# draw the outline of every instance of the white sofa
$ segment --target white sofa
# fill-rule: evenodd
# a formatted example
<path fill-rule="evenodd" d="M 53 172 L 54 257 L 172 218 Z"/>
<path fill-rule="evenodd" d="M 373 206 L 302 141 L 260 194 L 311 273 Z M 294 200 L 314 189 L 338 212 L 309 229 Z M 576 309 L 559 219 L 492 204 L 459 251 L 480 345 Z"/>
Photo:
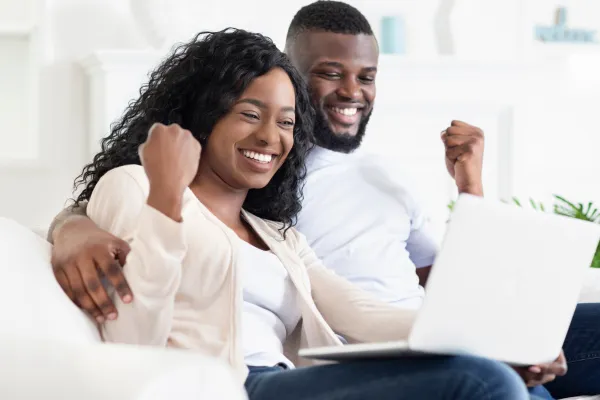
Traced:
<path fill-rule="evenodd" d="M 246 396 L 241 385 L 237 382 L 228 366 L 221 362 L 193 352 L 107 344 L 102 343 L 94 325 L 64 294 L 54 279 L 49 262 L 51 245 L 39 236 L 13 221 L 0 218 L 0 308 L 0 399 L 7 400 L 27 399 L 94 400 L 222 399 L 243 400 Z"/>
<path fill-rule="evenodd" d="M 193 352 L 106 344 L 101 342 L 94 323 L 79 310 L 63 293 L 53 276 L 49 262 L 51 245 L 35 233 L 13 221 L 0 217 L 0 311 L 0 400 L 29 399 L 143 400 L 174 399 L 211 399 L 244 400 L 246 396 L 241 386 L 235 380 L 229 367 L 217 360 Z M 600 270 L 591 270 L 581 295 L 581 301 L 600 302 Z M 600 400 L 600 395 L 593 398 Z"/>

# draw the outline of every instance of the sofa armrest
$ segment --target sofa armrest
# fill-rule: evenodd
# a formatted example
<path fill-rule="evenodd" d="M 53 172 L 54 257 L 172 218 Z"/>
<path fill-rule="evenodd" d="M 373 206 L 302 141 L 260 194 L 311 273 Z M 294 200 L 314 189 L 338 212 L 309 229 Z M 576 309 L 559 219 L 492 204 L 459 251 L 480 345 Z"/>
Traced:
<path fill-rule="evenodd" d="M 99 400 L 104 399 L 118 400 L 199 399 L 221 399 L 245 400 L 246 396 L 242 386 L 227 365 L 219 361 L 191 351 L 97 343 L 87 344 L 81 343 L 75 344 L 12 336 L 0 337 L 0 359 L 2 363 L 0 374 L 0 399 L 35 399 L 42 398 Z"/>

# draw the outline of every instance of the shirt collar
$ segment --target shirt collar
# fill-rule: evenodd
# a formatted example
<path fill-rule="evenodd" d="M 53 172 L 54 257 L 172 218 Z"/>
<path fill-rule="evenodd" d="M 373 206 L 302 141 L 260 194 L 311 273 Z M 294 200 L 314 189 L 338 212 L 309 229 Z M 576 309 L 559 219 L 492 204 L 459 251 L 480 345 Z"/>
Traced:
<path fill-rule="evenodd" d="M 359 156 L 360 152 L 357 150 L 351 153 L 336 152 L 319 146 L 315 146 L 308 155 L 306 162 L 308 172 L 327 166 L 348 162 L 355 159 Z"/>

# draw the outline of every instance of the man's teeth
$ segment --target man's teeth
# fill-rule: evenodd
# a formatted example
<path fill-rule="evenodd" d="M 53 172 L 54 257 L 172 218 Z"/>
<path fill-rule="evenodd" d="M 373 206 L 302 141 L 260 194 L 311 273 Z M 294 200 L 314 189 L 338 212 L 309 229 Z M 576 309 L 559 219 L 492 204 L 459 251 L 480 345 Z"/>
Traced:
<path fill-rule="evenodd" d="M 357 113 L 358 109 L 356 108 L 342 108 L 332 107 L 332 110 L 343 115 L 349 116 L 353 116 Z"/>
<path fill-rule="evenodd" d="M 245 157 L 255 160 L 261 163 L 268 163 L 272 161 L 273 155 L 271 154 L 263 154 L 251 151 L 243 150 L 242 152 Z"/>

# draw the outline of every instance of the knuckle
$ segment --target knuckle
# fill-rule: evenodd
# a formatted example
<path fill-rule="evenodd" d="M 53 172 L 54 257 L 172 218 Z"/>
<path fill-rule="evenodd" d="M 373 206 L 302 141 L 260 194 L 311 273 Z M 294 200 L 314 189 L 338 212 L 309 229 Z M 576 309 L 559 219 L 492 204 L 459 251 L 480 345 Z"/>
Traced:
<path fill-rule="evenodd" d="M 80 257 L 73 263 L 72 268 L 71 266 L 72 271 L 79 271 L 83 274 L 89 274 L 93 271 L 91 270 L 89 261 L 86 260 L 89 258 Z M 93 266 L 93 261 L 92 264 Z"/>
<path fill-rule="evenodd" d="M 95 277 L 93 278 L 87 278 L 85 281 L 87 287 L 90 291 L 94 292 L 98 292 L 101 286 L 99 280 Z"/>
<path fill-rule="evenodd" d="M 114 306 L 109 300 L 102 302 L 99 306 L 99 307 L 102 312 L 109 313 L 114 311 Z"/>
<path fill-rule="evenodd" d="M 182 128 L 179 124 L 175 123 L 173 123 L 168 126 L 168 130 L 171 134 L 176 135 L 182 135 L 184 130 Z"/>
<path fill-rule="evenodd" d="M 151 134 L 157 131 L 162 129 L 164 126 L 164 125 L 158 122 L 154 122 L 149 129 L 148 134 L 148 136 L 151 136 Z"/>
<path fill-rule="evenodd" d="M 118 251 L 125 252 L 127 253 L 130 252 L 131 248 L 128 242 L 124 240 L 120 239 L 118 240 L 120 240 L 118 244 Z"/>
<path fill-rule="evenodd" d="M 90 258 L 98 254 L 103 254 L 101 253 L 108 251 L 106 243 L 100 242 L 95 242 L 90 244 L 87 250 L 89 250 L 88 251 L 84 253 L 79 257 L 79 261 L 81 261 L 86 258 Z"/>
<path fill-rule="evenodd" d="M 122 294 L 129 293 L 130 291 L 130 289 L 128 285 L 125 281 L 121 281 L 116 285 L 115 289 L 116 289 L 118 293 Z"/>
<path fill-rule="evenodd" d="M 78 299 L 82 298 L 84 294 L 83 288 L 77 283 L 71 285 L 71 290 L 74 297 Z"/>
<path fill-rule="evenodd" d="M 52 270 L 55 277 L 60 280 L 63 279 L 63 265 L 52 265 Z"/>
<path fill-rule="evenodd" d="M 115 260 L 108 265 L 107 270 L 107 274 L 111 277 L 117 277 L 121 275 L 122 275 L 122 269 L 120 265 Z"/>
<path fill-rule="evenodd" d="M 116 253 L 122 250 L 123 246 L 122 240 L 118 238 L 114 237 L 109 241 L 106 245 L 105 251 L 103 255 L 105 258 L 108 257 L 112 258 Z"/>
<path fill-rule="evenodd" d="M 86 295 L 82 292 L 79 292 L 79 294 L 77 297 L 78 301 L 82 306 L 83 308 L 88 309 L 93 309 L 97 308 L 94 305 L 93 301 Z"/>

